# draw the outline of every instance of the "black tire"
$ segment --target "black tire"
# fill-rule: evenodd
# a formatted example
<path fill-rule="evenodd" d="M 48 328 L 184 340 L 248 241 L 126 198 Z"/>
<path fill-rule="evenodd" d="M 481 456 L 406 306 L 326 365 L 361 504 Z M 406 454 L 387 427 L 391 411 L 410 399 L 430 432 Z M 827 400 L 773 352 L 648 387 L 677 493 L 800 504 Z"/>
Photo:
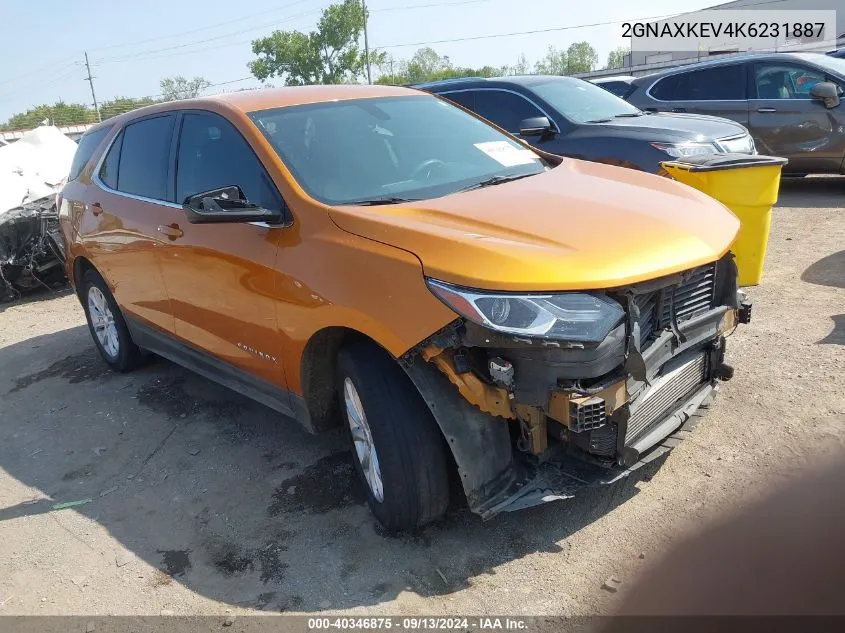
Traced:
<path fill-rule="evenodd" d="M 365 341 L 351 344 L 340 350 L 337 367 L 337 380 L 340 403 L 356 469 L 362 481 L 370 508 L 381 524 L 389 531 L 406 531 L 418 528 L 442 516 L 448 507 L 450 495 L 447 461 L 443 439 L 438 426 L 424 401 L 405 373 L 387 353 L 373 344 Z M 360 399 L 375 448 L 381 475 L 383 500 L 378 500 L 368 482 L 352 438 L 344 393 L 347 378 L 351 381 Z"/>
<path fill-rule="evenodd" d="M 128 372 L 133 370 L 141 364 L 142 356 L 141 351 L 133 341 L 121 312 L 113 296 L 105 282 L 96 271 L 88 269 L 83 276 L 80 292 L 80 296 L 91 336 L 104 361 L 114 370 L 120 372 Z M 89 297 L 93 287 L 98 289 L 103 296 L 113 318 L 114 326 L 117 336 L 117 352 L 113 354 L 109 352 L 100 340 L 95 329 L 89 305 Z"/>

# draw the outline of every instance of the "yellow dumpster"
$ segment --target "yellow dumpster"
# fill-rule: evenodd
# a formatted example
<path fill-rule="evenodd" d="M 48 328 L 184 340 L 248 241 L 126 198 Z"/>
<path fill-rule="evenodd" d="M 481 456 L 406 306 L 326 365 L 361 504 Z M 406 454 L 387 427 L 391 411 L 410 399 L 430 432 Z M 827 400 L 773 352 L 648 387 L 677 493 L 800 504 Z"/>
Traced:
<path fill-rule="evenodd" d="M 778 198 L 781 169 L 788 159 L 778 157 L 742 154 L 713 154 L 688 157 L 679 160 L 662 162 L 662 166 L 672 177 L 709 195 L 727 206 L 741 220 L 741 227 L 732 248 L 736 258 L 740 286 L 756 285 L 760 282 L 770 229 L 772 207 Z"/>

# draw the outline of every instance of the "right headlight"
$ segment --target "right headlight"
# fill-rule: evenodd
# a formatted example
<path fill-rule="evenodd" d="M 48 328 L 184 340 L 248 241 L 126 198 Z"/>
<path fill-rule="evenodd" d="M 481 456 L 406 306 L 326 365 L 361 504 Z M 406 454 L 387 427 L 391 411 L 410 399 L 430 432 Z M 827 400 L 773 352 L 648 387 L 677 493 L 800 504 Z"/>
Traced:
<path fill-rule="evenodd" d="M 654 148 L 662 151 L 672 157 L 677 158 L 707 154 L 722 153 L 721 149 L 713 143 L 701 142 L 665 143 L 657 143 L 650 143 Z"/>
<path fill-rule="evenodd" d="M 620 304 L 604 295 L 578 292 L 531 294 L 500 293 L 469 289 L 430 279 L 426 281 L 432 292 L 448 306 L 467 319 L 495 331 L 525 337 L 589 343 L 600 343 L 622 319 L 625 313 Z"/>

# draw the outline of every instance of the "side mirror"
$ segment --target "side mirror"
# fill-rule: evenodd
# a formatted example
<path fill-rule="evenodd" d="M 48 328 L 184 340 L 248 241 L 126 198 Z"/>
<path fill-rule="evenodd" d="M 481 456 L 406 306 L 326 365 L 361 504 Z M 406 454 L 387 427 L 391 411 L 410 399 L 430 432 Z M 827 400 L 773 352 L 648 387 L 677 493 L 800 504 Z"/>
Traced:
<path fill-rule="evenodd" d="M 547 117 L 543 116 L 541 117 L 535 117 L 522 120 L 520 124 L 520 136 L 526 137 L 535 136 L 539 136 L 544 137 L 552 133 L 552 127 L 551 123 Z"/>
<path fill-rule="evenodd" d="M 821 82 L 812 86 L 810 94 L 813 98 L 823 101 L 826 108 L 832 108 L 837 107 L 840 103 L 840 90 L 838 86 L 831 82 Z"/>
<path fill-rule="evenodd" d="M 277 224 L 281 222 L 283 217 L 282 212 L 266 209 L 248 202 L 240 186 L 234 185 L 188 196 L 183 204 L 188 220 L 191 224 L 266 222 L 270 224 Z"/>

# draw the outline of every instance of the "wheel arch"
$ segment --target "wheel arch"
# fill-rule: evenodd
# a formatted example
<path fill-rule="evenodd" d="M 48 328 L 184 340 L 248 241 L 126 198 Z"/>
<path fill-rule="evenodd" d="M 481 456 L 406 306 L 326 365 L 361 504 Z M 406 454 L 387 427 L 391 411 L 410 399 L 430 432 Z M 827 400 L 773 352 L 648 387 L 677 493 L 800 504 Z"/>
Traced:
<path fill-rule="evenodd" d="M 336 390 L 335 377 L 338 353 L 342 347 L 356 341 L 368 341 L 382 349 L 385 348 L 369 336 L 352 328 L 341 326 L 327 326 L 315 332 L 307 342 L 300 359 L 300 374 L 304 403 L 308 417 L 307 425 L 312 432 L 319 433 L 340 426 L 342 419 Z"/>

